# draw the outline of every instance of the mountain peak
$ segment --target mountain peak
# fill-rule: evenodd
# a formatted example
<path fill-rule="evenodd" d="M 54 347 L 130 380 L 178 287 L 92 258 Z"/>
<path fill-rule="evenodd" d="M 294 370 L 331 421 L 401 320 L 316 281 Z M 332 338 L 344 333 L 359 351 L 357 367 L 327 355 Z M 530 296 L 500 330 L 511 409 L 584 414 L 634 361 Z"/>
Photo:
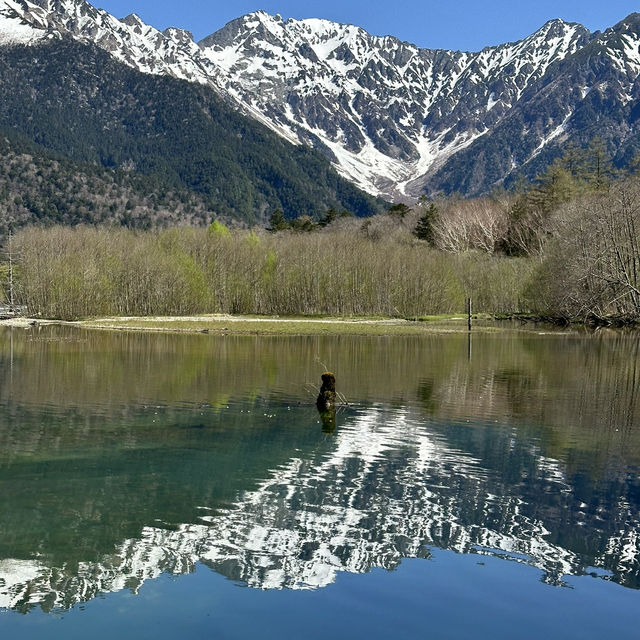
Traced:
<path fill-rule="evenodd" d="M 141 27 L 146 26 L 145 24 L 137 14 L 132 13 L 121 19 L 120 20 L 122 23 L 132 27 Z"/>
<path fill-rule="evenodd" d="M 555 18 L 546 22 L 530 36 L 524 40 L 542 39 L 548 42 L 554 39 L 561 39 L 588 38 L 592 33 L 580 23 L 566 21 L 561 18 Z"/>
<path fill-rule="evenodd" d="M 184 43 L 193 42 L 193 35 L 190 31 L 175 27 L 169 27 L 163 31 L 163 35 L 179 43 Z"/>
<path fill-rule="evenodd" d="M 625 17 L 620 23 L 636 25 L 640 22 L 640 12 L 632 12 L 632 13 Z"/>
<path fill-rule="evenodd" d="M 613 30 L 616 31 L 633 32 L 640 35 L 640 12 L 633 12 L 627 16 L 613 27 Z"/>
<path fill-rule="evenodd" d="M 559 27 L 574 26 L 579 23 L 565 21 L 564 19 L 560 18 L 553 18 L 548 20 L 542 25 L 541 29 Z"/>
<path fill-rule="evenodd" d="M 198 42 L 199 46 L 204 49 L 210 47 L 220 46 L 224 47 L 229 45 L 237 38 L 239 34 L 254 30 L 258 27 L 270 21 L 276 21 L 273 17 L 264 10 L 259 10 L 244 15 L 234 19 L 229 22 L 220 29 L 207 36 Z"/>
<path fill-rule="evenodd" d="M 263 10 L 258 10 L 244 15 L 231 22 L 236 22 L 236 20 L 242 23 L 248 29 L 254 29 L 261 25 L 280 25 L 284 24 L 284 20 L 280 14 L 271 14 Z"/>

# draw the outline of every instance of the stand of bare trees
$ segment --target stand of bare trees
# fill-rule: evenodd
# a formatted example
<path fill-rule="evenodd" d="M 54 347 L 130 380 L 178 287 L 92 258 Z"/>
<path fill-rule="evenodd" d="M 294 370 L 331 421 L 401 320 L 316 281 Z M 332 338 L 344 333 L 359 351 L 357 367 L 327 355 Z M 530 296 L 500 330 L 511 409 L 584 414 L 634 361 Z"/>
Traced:
<path fill-rule="evenodd" d="M 605 193 L 600 193 L 574 200 L 557 211 L 553 239 L 548 245 L 545 258 L 529 290 L 529 304 L 536 310 L 547 314 L 562 315 L 568 318 L 603 318 L 614 316 L 619 318 L 640 319 L 640 182 L 632 179 L 616 183 Z"/>
<path fill-rule="evenodd" d="M 452 253 L 460 253 L 475 249 L 491 255 L 499 249 L 501 241 L 507 232 L 508 226 L 508 216 L 506 208 L 498 201 L 487 198 L 479 198 L 471 200 L 456 201 L 444 206 L 441 214 L 434 225 L 434 243 L 437 248 Z"/>
<path fill-rule="evenodd" d="M 473 294 L 476 311 L 519 311 L 520 288 L 531 268 L 527 260 L 492 257 L 475 252 L 463 255 L 449 254 L 427 247 L 408 232 L 376 241 L 340 226 L 317 233 L 231 231 L 219 225 L 211 230 L 183 228 L 161 231 L 136 232 L 124 229 L 79 227 L 21 230 L 14 239 L 21 256 L 18 286 L 20 302 L 27 305 L 31 314 L 60 318 L 76 318 L 103 315 L 134 315 L 214 313 L 377 315 L 410 317 L 464 311 L 466 297 Z"/>

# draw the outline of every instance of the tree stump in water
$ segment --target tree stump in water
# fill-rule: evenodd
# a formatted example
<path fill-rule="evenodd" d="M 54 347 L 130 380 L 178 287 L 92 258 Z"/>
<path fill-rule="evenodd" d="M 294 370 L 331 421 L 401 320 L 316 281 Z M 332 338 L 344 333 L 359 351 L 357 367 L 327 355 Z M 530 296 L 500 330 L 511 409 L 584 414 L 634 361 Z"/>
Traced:
<path fill-rule="evenodd" d="M 335 375 L 330 372 L 325 372 L 322 376 L 322 386 L 316 402 L 318 410 L 322 412 L 330 410 L 335 407 L 336 394 L 335 387 Z"/>
<path fill-rule="evenodd" d="M 322 432 L 330 435 L 334 433 L 336 428 L 336 413 L 335 409 L 331 409 L 326 411 L 320 411 L 319 414 L 322 425 Z"/>

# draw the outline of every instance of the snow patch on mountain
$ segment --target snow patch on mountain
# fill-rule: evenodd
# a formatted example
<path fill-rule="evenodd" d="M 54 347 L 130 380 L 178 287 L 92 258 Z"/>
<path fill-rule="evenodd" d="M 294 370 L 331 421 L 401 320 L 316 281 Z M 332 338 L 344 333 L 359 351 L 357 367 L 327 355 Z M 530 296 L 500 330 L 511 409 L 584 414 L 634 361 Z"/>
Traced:
<path fill-rule="evenodd" d="M 187 32 L 179 29 L 168 29 L 163 33 L 144 23 L 135 13 L 119 20 L 102 9 L 98 9 L 83 0 L 38 0 L 37 4 L 26 0 L 0 0 L 0 14 L 39 33 L 46 33 L 55 37 L 70 36 L 79 41 L 94 44 L 105 50 L 116 59 L 145 73 L 161 75 L 169 75 L 186 80 L 211 84 L 217 70 L 201 68 L 210 66 L 199 55 L 199 48 Z M 5 32 L 0 24 L 0 34 Z"/>
<path fill-rule="evenodd" d="M 10 0 L 4 0 L 0 5 L 0 46 L 4 45 L 21 44 L 29 44 L 34 43 L 47 35 L 45 30 L 35 28 L 21 18 L 19 13 L 16 10 L 16 5 Z"/>
<path fill-rule="evenodd" d="M 571 111 L 558 126 L 545 136 L 542 139 L 533 154 L 533 158 L 540 153 L 546 145 L 563 135 L 566 131 L 566 126 L 572 114 Z"/>

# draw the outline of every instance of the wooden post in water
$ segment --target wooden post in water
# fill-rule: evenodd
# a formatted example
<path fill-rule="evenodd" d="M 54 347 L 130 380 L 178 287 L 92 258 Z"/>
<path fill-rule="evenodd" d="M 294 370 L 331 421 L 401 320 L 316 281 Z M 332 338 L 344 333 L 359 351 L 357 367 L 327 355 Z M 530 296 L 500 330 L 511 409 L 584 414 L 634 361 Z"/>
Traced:
<path fill-rule="evenodd" d="M 12 393 L 13 385 L 13 371 L 14 355 L 14 351 L 13 334 L 14 328 L 12 325 L 9 330 L 10 332 L 10 394 Z"/>
<path fill-rule="evenodd" d="M 12 244 L 12 233 L 13 232 L 9 231 L 8 240 L 8 248 L 9 270 L 9 294 L 10 298 L 9 303 L 9 309 L 10 313 L 14 313 L 14 296 L 13 273 L 13 267 Z"/>
<path fill-rule="evenodd" d="M 472 301 L 471 297 L 468 297 L 467 302 L 467 313 L 468 327 L 468 331 L 471 331 L 472 327 Z"/>

